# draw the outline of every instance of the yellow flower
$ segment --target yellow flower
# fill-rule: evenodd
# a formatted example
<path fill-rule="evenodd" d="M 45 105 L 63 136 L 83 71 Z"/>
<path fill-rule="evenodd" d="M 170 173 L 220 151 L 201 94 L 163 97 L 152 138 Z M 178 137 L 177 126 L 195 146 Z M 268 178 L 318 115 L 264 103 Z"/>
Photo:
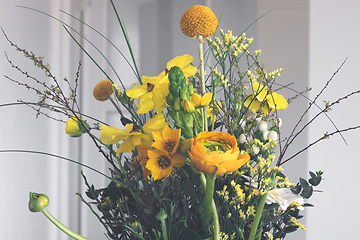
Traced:
<path fill-rule="evenodd" d="M 186 113 L 194 113 L 195 111 L 195 107 L 193 103 L 186 99 L 184 100 L 183 101 L 183 108 Z"/>
<path fill-rule="evenodd" d="M 82 135 L 87 130 L 82 126 L 83 125 L 79 123 L 77 118 L 75 117 L 77 116 L 74 116 L 67 121 L 65 130 L 67 134 L 68 134 L 72 137 L 78 137 Z M 87 129 L 89 127 L 87 123 L 84 121 L 83 120 L 80 115 L 78 117 L 82 122 Z"/>
<path fill-rule="evenodd" d="M 286 109 L 288 104 L 285 98 L 281 95 L 268 89 L 267 87 L 260 84 L 256 82 L 255 82 L 251 84 L 251 85 L 254 92 L 248 95 L 245 100 L 244 105 L 245 107 L 249 107 L 253 112 L 256 112 L 260 107 L 263 112 L 266 116 L 269 112 L 274 112 L 275 110 L 275 103 L 276 105 L 276 110 Z"/>
<path fill-rule="evenodd" d="M 182 32 L 187 36 L 191 37 L 195 37 L 201 34 L 205 38 L 210 36 L 214 34 L 218 25 L 218 21 L 215 15 L 211 10 L 211 9 L 205 6 L 200 5 L 196 5 L 188 9 L 182 16 L 180 22 L 180 27 Z"/>
<path fill-rule="evenodd" d="M 159 150 L 165 152 L 170 156 L 176 153 L 177 149 L 178 149 L 181 135 L 181 129 L 172 130 L 170 127 L 166 126 L 161 132 L 152 132 L 153 138 L 155 141 L 152 145 L 152 147 L 154 147 Z"/>
<path fill-rule="evenodd" d="M 169 93 L 169 83 L 167 74 L 169 70 L 172 66 L 177 66 L 182 69 L 186 78 L 195 75 L 197 69 L 193 66 L 189 64 L 193 61 L 193 57 L 187 54 L 176 57 L 167 63 L 166 70 L 159 74 L 158 76 L 154 77 L 142 76 L 143 85 L 133 89 L 129 89 L 125 91 L 128 96 L 134 99 L 140 98 L 140 102 L 137 107 L 140 109 L 136 112 L 142 114 L 151 111 L 154 107 L 158 114 L 163 111 L 166 105 L 167 97 Z"/>
<path fill-rule="evenodd" d="M 146 145 L 139 145 L 138 144 L 137 149 L 139 152 L 140 153 L 136 158 L 137 161 L 140 161 L 140 167 L 141 165 L 143 172 L 143 176 L 145 180 L 150 174 L 150 172 L 146 167 L 146 165 L 149 159 L 148 154 L 148 150 L 151 150 L 151 147 Z"/>
<path fill-rule="evenodd" d="M 154 107 L 157 113 L 161 113 L 164 109 L 166 105 L 167 98 L 168 92 L 169 94 L 168 82 L 160 81 L 162 79 L 155 77 L 143 77 L 143 85 L 133 89 L 129 89 L 125 91 L 128 96 L 134 99 L 140 98 L 140 102 L 137 107 L 138 107 L 137 113 L 144 114 L 151 111 Z"/>
<path fill-rule="evenodd" d="M 142 128 L 143 133 L 147 135 L 152 141 L 153 139 L 153 137 L 152 132 L 156 132 L 161 131 L 166 127 L 164 126 L 168 126 L 168 123 L 166 122 L 164 117 L 163 114 L 159 113 L 154 116 L 149 120 L 146 122 Z"/>
<path fill-rule="evenodd" d="M 93 90 L 93 95 L 96 100 L 101 101 L 105 101 L 112 95 L 113 91 L 113 85 L 111 81 L 109 80 L 104 80 L 97 83 Z"/>
<path fill-rule="evenodd" d="M 219 132 L 216 131 L 212 132 L 206 132 L 206 131 L 198 134 L 195 138 L 191 139 L 191 150 L 189 151 L 189 155 L 195 168 L 209 175 L 214 174 L 216 170 L 215 164 L 218 168 L 217 175 L 219 175 L 235 171 L 248 161 L 251 157 L 247 154 L 239 154 L 239 149 L 237 146 L 237 142 L 235 137 L 227 133 Z"/>
<path fill-rule="evenodd" d="M 155 181 L 156 180 L 161 179 L 161 178 L 169 176 L 171 172 L 173 167 L 180 167 L 185 164 L 186 161 L 186 157 L 180 153 L 176 153 L 170 156 L 170 155 L 165 152 L 156 150 L 148 150 L 148 156 L 149 158 L 146 167 L 151 173 Z"/>
<path fill-rule="evenodd" d="M 124 141 L 117 150 L 116 155 L 117 157 L 120 153 L 127 152 L 132 152 L 138 144 L 139 145 L 146 145 L 150 146 L 151 142 L 150 138 L 146 135 L 140 132 L 138 129 L 134 128 L 133 124 L 126 124 L 125 129 L 126 130 L 123 130 L 108 126 L 104 125 L 101 126 L 100 138 L 101 142 L 105 144 L 105 145 L 109 145 L 117 143 L 122 140 L 124 140 Z"/>
<path fill-rule="evenodd" d="M 191 101 L 194 105 L 197 108 L 204 107 L 210 104 L 210 103 L 212 99 L 212 92 L 209 92 L 201 96 L 199 94 L 195 93 L 191 96 Z"/>

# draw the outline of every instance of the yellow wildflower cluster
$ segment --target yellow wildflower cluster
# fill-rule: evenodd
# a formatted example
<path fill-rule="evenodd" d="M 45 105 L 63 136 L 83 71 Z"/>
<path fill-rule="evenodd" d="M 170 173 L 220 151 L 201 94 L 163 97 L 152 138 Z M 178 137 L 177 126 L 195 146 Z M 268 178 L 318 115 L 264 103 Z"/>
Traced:
<path fill-rule="evenodd" d="M 220 231 L 220 240 L 229 240 L 236 239 L 236 234 L 235 232 L 233 233 L 229 236 L 229 235 L 225 233 Z"/>
<path fill-rule="evenodd" d="M 290 188 L 295 186 L 296 184 L 289 181 L 288 177 L 282 178 L 284 177 L 276 176 L 277 181 L 279 189 L 280 188 Z"/>
<path fill-rule="evenodd" d="M 271 233 L 267 232 L 265 232 L 265 236 L 267 240 L 274 240 L 273 236 Z M 275 240 L 283 240 L 283 238 L 276 238 Z"/>
<path fill-rule="evenodd" d="M 219 73 L 216 67 L 212 69 L 212 74 L 213 74 L 215 78 L 220 79 L 220 83 L 226 88 L 227 88 L 231 85 L 228 83 L 228 79 L 224 77 L 226 76 L 225 75 L 221 73 Z"/>
<path fill-rule="evenodd" d="M 255 216 L 255 213 L 256 211 L 254 206 L 248 206 L 248 208 L 246 212 L 246 213 L 248 217 Z"/>
<path fill-rule="evenodd" d="M 244 32 L 240 37 L 232 35 L 232 31 L 228 30 L 226 34 L 221 28 L 220 30 L 220 35 L 222 39 L 222 40 L 216 36 L 214 40 L 210 39 L 207 39 L 208 44 L 213 50 L 214 56 L 220 59 L 225 58 L 227 54 L 231 55 L 233 58 L 237 59 L 239 55 L 240 55 L 249 49 L 249 48 L 253 42 L 253 38 L 246 38 L 246 34 Z"/>
<path fill-rule="evenodd" d="M 290 219 L 290 223 L 294 226 L 296 226 L 300 229 L 306 230 L 305 225 L 301 224 L 295 217 L 291 217 Z"/>

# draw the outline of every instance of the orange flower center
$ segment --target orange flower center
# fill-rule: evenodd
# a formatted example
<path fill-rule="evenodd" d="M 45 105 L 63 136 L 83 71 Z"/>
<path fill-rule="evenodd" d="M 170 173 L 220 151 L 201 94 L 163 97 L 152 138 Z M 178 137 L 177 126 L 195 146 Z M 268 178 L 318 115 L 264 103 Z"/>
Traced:
<path fill-rule="evenodd" d="M 167 168 L 170 164 L 170 159 L 166 158 L 168 157 L 163 156 L 159 156 L 158 160 L 158 164 L 159 168 L 163 169 Z"/>
<path fill-rule="evenodd" d="M 150 92 L 152 91 L 155 86 L 156 85 L 150 84 L 152 83 L 147 83 L 147 91 Z"/>

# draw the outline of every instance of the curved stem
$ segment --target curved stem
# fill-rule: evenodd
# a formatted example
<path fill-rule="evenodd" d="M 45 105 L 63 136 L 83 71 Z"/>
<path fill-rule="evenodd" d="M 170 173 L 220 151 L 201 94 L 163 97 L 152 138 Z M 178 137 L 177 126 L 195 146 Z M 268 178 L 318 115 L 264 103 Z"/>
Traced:
<path fill-rule="evenodd" d="M 44 208 L 42 211 L 47 218 L 53 223 L 61 230 L 65 233 L 72 237 L 73 238 L 79 240 L 89 240 L 89 239 L 82 236 L 72 231 L 66 227 L 55 218 Z"/>

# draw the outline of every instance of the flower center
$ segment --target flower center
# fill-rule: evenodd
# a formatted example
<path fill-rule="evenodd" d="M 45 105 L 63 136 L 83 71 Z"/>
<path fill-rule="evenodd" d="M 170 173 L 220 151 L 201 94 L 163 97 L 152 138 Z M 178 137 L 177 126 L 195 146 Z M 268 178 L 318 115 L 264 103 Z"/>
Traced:
<path fill-rule="evenodd" d="M 152 83 L 147 83 L 147 91 L 150 92 L 152 91 L 155 85 L 151 84 Z"/>
<path fill-rule="evenodd" d="M 167 141 L 165 144 L 165 148 L 168 153 L 171 153 L 175 146 L 176 142 L 171 140 Z"/>
<path fill-rule="evenodd" d="M 159 168 L 163 169 L 167 168 L 170 164 L 170 159 L 168 159 L 168 158 L 164 156 L 160 156 L 158 159 L 158 164 Z"/>
<path fill-rule="evenodd" d="M 220 151 L 225 152 L 230 149 L 231 149 L 231 145 L 226 141 L 219 141 L 207 140 L 203 142 L 203 147 L 205 148 L 206 152 Z"/>

